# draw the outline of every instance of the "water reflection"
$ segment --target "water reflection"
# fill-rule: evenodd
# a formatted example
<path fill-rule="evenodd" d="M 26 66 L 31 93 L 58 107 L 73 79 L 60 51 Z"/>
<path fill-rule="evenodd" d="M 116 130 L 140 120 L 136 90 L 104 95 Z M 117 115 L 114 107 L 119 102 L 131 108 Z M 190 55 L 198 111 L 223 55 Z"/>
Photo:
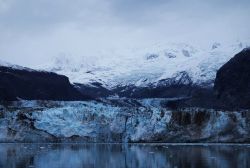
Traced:
<path fill-rule="evenodd" d="M 130 145 L 112 144 L 32 144 L 0 144 L 0 168 L 23 168 L 27 167 L 46 168 L 120 168 L 190 168 L 188 167 L 197 168 L 223 168 L 221 167 L 230 168 L 235 168 L 239 167 L 244 168 L 250 167 L 250 145 L 172 145 L 167 144 L 163 145 L 157 145 L 149 144 L 145 145 L 141 144 Z"/>

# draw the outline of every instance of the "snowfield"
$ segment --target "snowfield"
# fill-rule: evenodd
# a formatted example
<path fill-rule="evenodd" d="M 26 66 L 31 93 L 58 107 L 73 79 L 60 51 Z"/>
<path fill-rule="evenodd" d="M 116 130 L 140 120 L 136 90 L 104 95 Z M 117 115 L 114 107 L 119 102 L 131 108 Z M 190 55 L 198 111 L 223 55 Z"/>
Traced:
<path fill-rule="evenodd" d="M 112 88 L 118 85 L 123 86 L 127 85 L 144 86 L 151 84 L 157 83 L 161 80 L 176 77 L 181 72 L 187 72 L 194 83 L 200 85 L 204 83 L 209 83 L 212 85 L 216 75 L 216 71 L 231 58 L 240 51 L 249 46 L 249 39 L 248 42 L 238 42 L 231 44 L 225 44 L 215 43 L 205 48 L 190 45 L 183 43 L 174 43 L 158 44 L 140 49 L 134 49 L 116 52 L 113 52 L 91 57 L 87 59 L 77 59 L 75 60 L 65 55 L 56 58 L 53 63 L 42 67 L 43 69 L 65 75 L 69 77 L 71 82 L 74 83 L 90 84 L 94 82 L 99 82 L 108 88 Z"/>

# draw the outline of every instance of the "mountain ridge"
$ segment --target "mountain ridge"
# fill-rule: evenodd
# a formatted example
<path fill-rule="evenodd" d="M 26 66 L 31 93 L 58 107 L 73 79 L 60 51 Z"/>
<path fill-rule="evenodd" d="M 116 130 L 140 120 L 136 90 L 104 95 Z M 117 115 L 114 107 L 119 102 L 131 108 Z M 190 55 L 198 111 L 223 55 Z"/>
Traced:
<path fill-rule="evenodd" d="M 249 43 L 236 42 L 237 43 L 226 45 L 219 43 L 215 43 L 211 46 L 206 48 L 194 47 L 184 43 L 178 43 L 152 46 L 151 48 L 133 50 L 120 54 L 121 53 L 115 54 L 110 57 L 102 57 L 92 58 L 97 61 L 80 61 L 82 60 L 75 61 L 64 56 L 56 58 L 56 61 L 44 68 L 44 69 L 68 76 L 72 83 L 79 83 L 91 86 L 95 82 L 101 83 L 104 88 L 111 89 L 115 88 L 118 86 L 125 86 L 134 85 L 138 87 L 145 87 L 149 85 L 156 85 L 161 81 L 173 78 L 178 75 L 178 73 L 185 71 L 190 77 L 193 83 L 200 85 L 209 85 L 212 87 L 216 75 L 216 71 L 232 57 L 243 49 L 249 46 Z"/>

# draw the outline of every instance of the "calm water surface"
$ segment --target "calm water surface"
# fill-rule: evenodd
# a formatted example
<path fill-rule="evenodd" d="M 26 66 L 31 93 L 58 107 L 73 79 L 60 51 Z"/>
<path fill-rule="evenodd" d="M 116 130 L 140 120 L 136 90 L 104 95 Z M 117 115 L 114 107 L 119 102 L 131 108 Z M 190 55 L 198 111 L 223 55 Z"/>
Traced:
<path fill-rule="evenodd" d="M 118 144 L 0 144 L 0 168 L 30 168 L 34 167 L 39 168 L 238 168 L 250 168 L 250 145 L 203 145 L 157 144 L 131 144 L 126 145 Z"/>

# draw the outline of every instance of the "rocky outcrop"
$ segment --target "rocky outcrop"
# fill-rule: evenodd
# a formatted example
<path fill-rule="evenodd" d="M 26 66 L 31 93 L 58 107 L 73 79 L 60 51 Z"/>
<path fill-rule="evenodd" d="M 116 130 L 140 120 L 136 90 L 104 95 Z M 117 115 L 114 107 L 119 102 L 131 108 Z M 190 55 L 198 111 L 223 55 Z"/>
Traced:
<path fill-rule="evenodd" d="M 69 79 L 65 76 L 54 73 L 41 71 L 35 71 L 27 68 L 17 69 L 10 67 L 0 66 L 0 100 L 4 101 L 9 100 L 25 99 L 28 100 L 84 100 L 88 98 L 88 97 L 81 94 L 70 84 Z"/>
<path fill-rule="evenodd" d="M 86 84 L 74 83 L 74 84 L 77 90 L 81 93 L 85 95 L 87 95 L 92 98 L 94 99 L 95 98 L 107 97 L 111 96 L 115 94 L 113 91 L 106 88 L 100 83 L 98 82 L 94 82 L 90 84 Z"/>
<path fill-rule="evenodd" d="M 131 99 L 104 99 L 100 101 L 76 102 L 33 101 L 21 101 L 6 105 L 0 106 L 0 141 L 3 142 L 93 142 L 241 142 L 250 143 L 250 114 L 249 110 L 239 111 L 226 111 L 198 108 L 168 109 L 165 105 L 170 100 L 164 99 L 143 99 L 139 100 Z"/>
<path fill-rule="evenodd" d="M 145 86 L 128 85 L 124 86 L 118 86 L 112 90 L 114 94 L 116 94 L 120 96 L 120 97 L 135 98 L 164 98 L 183 97 L 187 97 L 191 96 L 193 91 L 197 90 L 197 86 L 193 85 L 192 81 L 190 77 L 187 72 L 183 71 L 178 73 L 173 77 L 160 80 L 154 83 L 151 83 Z"/>
<path fill-rule="evenodd" d="M 214 87 L 215 93 L 219 101 L 221 101 L 224 106 L 228 108 L 250 108 L 250 48 L 246 48 L 248 49 L 245 49 L 239 53 L 224 65 L 220 68 L 217 74 Z"/>
<path fill-rule="evenodd" d="M 138 98 L 165 98 L 186 97 L 190 97 L 194 94 L 198 93 L 202 89 L 200 86 L 193 84 L 191 79 L 187 72 L 178 72 L 175 77 L 163 79 L 159 81 L 142 86 L 138 86 L 134 84 L 128 85 L 118 85 L 114 87 L 109 89 L 104 85 L 103 84 L 98 82 L 94 82 L 87 84 L 74 83 L 78 91 L 89 96 L 93 98 L 115 97 Z M 207 89 L 212 88 L 206 85 L 205 88 Z"/>

